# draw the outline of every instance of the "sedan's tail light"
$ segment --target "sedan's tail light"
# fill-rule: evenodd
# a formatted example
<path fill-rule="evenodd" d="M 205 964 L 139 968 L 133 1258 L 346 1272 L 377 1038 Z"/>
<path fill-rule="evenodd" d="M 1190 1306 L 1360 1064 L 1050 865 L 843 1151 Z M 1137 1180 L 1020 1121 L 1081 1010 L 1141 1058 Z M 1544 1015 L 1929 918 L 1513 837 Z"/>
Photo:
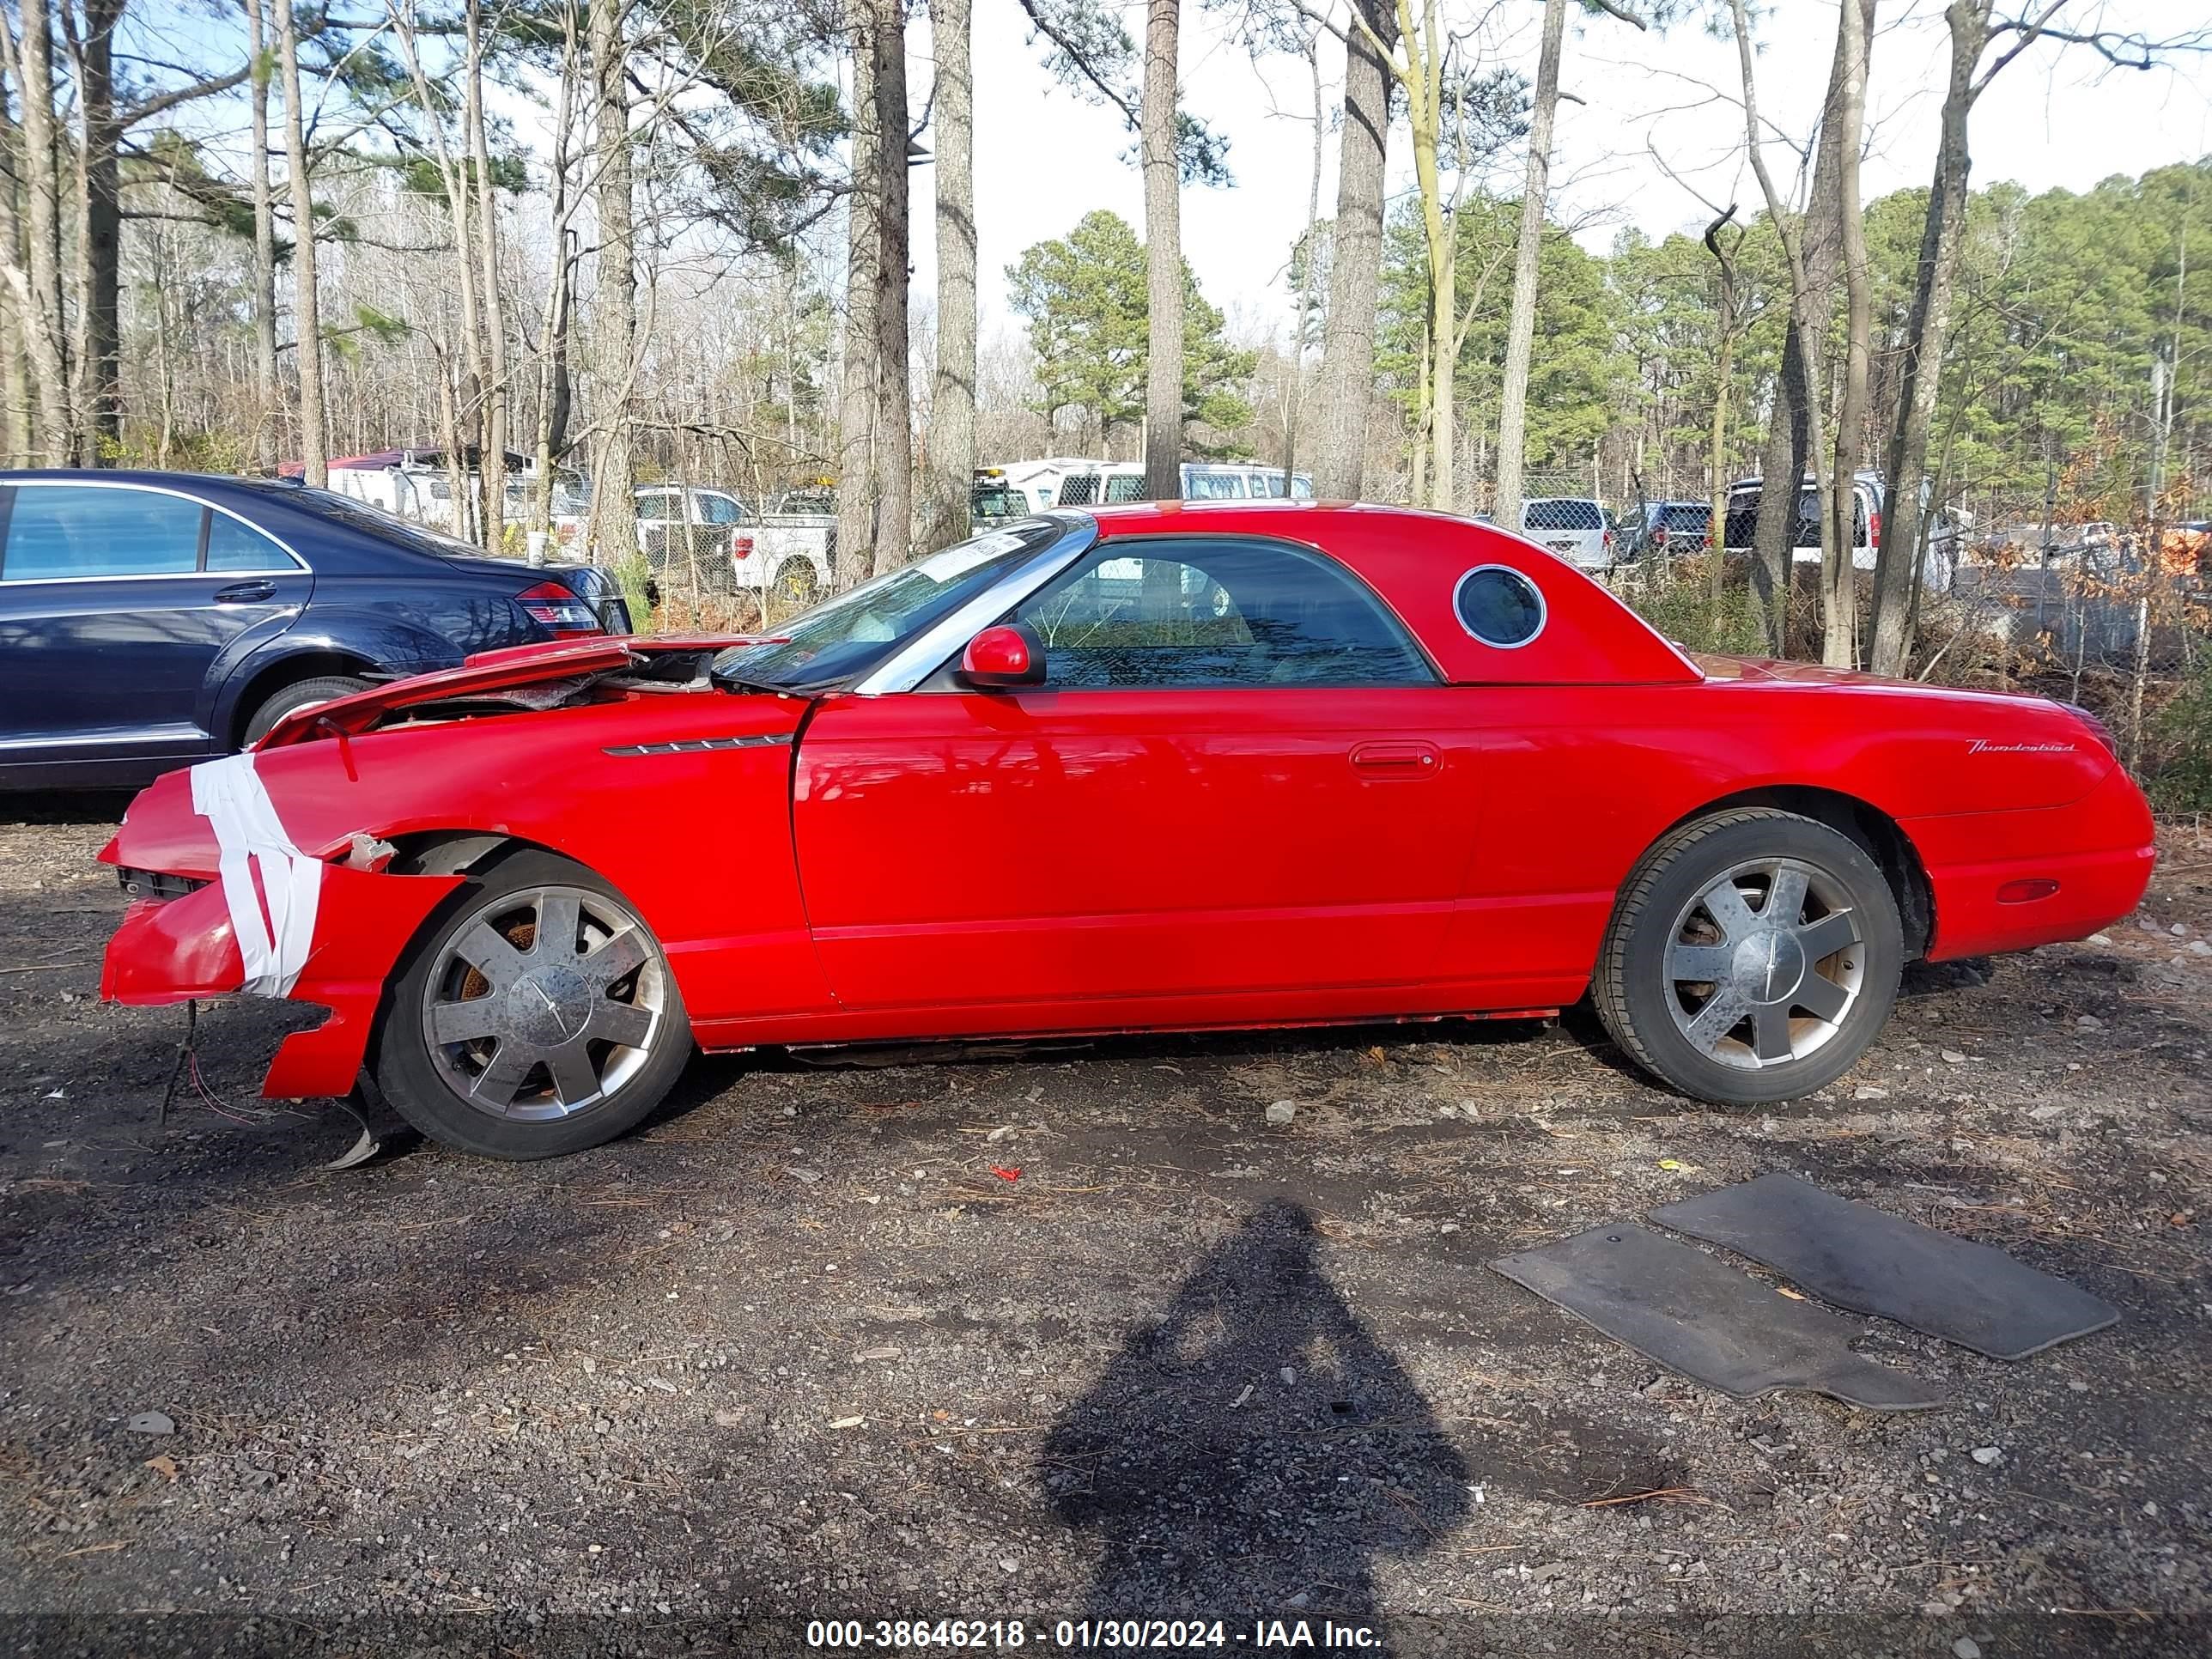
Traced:
<path fill-rule="evenodd" d="M 532 618 L 551 631 L 557 637 L 597 635 L 605 631 L 592 605 L 569 588 L 556 581 L 547 580 L 530 588 L 517 597 L 519 601 Z"/>

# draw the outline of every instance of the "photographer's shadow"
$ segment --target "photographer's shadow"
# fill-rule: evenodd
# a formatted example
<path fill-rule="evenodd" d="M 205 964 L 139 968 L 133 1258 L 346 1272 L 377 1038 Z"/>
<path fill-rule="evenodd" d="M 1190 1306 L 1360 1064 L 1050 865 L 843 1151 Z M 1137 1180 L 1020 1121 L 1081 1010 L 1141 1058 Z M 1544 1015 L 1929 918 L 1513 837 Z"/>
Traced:
<path fill-rule="evenodd" d="M 1416 1387 L 1319 1269 L 1312 1218 L 1294 1202 L 1274 1200 L 1194 1264 L 1162 1319 L 1133 1335 L 1091 1389 L 1054 1425 L 1041 1452 L 1041 1473 L 1060 1518 L 1104 1536 L 1086 1610 L 1088 1617 L 1299 1618 L 1376 1624 L 1372 1563 L 1378 1554 L 1418 1554 L 1449 1528 L 1467 1510 L 1467 1467 Z"/>

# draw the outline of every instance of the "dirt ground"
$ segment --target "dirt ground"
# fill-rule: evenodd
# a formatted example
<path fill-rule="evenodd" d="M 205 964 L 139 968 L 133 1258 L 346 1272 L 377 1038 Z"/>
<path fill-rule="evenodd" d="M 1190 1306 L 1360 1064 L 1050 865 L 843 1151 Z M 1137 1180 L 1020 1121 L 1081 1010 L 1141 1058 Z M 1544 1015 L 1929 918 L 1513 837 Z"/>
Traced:
<path fill-rule="evenodd" d="M 1689 1104 L 1630 1073 L 1593 1022 L 1120 1042 L 1029 1051 L 700 1059 L 659 1117 L 618 1145 L 550 1164 L 506 1166 L 422 1146 L 347 1172 L 324 1170 L 356 1129 L 337 1103 L 269 1113 L 254 1093 L 276 1037 L 313 1013 L 234 1000 L 202 1008 L 199 1082 L 156 1127 L 184 1013 L 101 1006 L 97 959 L 120 902 L 97 851 L 114 802 L 36 814 L 0 801 L 0 1606 L 16 1646 L 49 1651 L 748 1651 L 804 1644 L 807 1619 L 1000 1620 L 1048 1649 L 1060 1619 L 1222 1617 L 1224 1651 L 1259 1647 L 1254 1616 L 1366 1627 L 1401 1652 L 2203 1653 L 2211 1609 L 2212 826 L 2172 830 L 2148 908 L 2090 943 L 1915 971 L 1883 1041 L 1840 1085 L 1790 1106 L 1733 1114 Z M 1883 1417 L 1799 1395 L 1741 1402 L 1673 1377 L 1486 1269 L 1492 1257 L 1778 1169 L 2014 1253 L 2118 1304 L 2118 1327 L 2012 1364 L 1866 1319 L 1863 1350 L 1941 1384 L 1948 1410 Z"/>

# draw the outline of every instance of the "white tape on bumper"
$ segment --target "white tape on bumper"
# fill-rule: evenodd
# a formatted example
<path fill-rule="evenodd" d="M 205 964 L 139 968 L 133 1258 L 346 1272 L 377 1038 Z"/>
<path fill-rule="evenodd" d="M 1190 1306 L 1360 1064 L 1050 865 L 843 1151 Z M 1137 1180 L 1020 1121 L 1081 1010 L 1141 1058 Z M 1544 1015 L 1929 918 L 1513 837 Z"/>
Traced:
<path fill-rule="evenodd" d="M 243 962 L 246 994 L 276 997 L 288 996 L 303 967 L 312 943 L 323 866 L 292 843 L 254 767 L 254 755 L 246 752 L 193 766 L 190 772 L 193 811 L 208 819 L 218 842 L 220 881 Z"/>

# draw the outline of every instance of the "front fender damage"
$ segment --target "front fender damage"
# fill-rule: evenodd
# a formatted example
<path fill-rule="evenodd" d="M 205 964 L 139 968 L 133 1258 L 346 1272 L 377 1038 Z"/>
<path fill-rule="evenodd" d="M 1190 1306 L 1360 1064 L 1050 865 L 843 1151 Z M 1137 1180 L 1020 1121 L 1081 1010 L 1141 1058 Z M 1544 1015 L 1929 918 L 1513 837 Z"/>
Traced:
<path fill-rule="evenodd" d="M 212 829 L 219 847 L 216 880 L 175 898 L 131 903 L 104 954 L 102 998 L 127 1005 L 155 1006 L 240 994 L 280 997 L 327 1007 L 329 1015 L 319 1026 L 289 1036 L 280 1047 L 261 1091 L 270 1099 L 345 1095 L 358 1079 L 384 989 L 407 942 L 465 877 L 400 874 L 309 857 L 291 842 L 254 772 L 250 754 L 192 768 L 190 809 Z"/>

